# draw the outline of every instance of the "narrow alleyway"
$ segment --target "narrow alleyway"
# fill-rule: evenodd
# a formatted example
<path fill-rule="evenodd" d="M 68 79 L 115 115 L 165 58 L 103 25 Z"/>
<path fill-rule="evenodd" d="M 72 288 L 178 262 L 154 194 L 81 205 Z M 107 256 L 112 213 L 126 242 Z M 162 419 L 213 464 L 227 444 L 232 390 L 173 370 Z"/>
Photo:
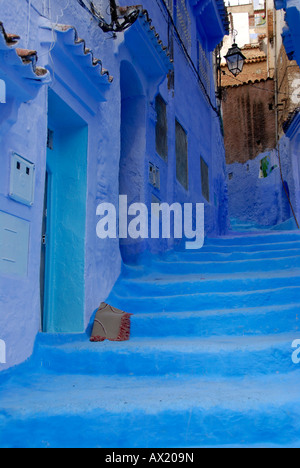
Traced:
<path fill-rule="evenodd" d="M 280 233 L 258 233 L 208 240 L 200 252 L 175 251 L 150 261 L 143 266 L 127 266 L 107 302 L 133 313 L 131 341 L 122 343 L 90 343 L 87 335 L 39 335 L 34 355 L 28 363 L 0 376 L 0 446 L 5 447 L 171 447 L 236 446 L 296 446 L 300 440 L 300 400 L 299 387 L 300 369 L 292 360 L 292 342 L 299 337 L 300 283 L 300 235 L 296 232 Z"/>

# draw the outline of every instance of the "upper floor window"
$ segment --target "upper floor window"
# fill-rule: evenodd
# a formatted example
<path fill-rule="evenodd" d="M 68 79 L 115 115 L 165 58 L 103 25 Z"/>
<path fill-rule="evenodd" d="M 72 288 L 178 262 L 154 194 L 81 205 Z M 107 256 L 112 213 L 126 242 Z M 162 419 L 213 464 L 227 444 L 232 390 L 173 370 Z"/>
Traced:
<path fill-rule="evenodd" d="M 191 49 L 191 20 L 189 12 L 187 7 L 186 0 L 174 0 L 175 20 L 177 29 L 184 44 L 187 50 L 190 51 Z"/>
<path fill-rule="evenodd" d="M 210 196 L 209 177 L 209 168 L 207 164 L 201 156 L 201 177 L 202 193 L 203 197 L 209 202 L 210 202 Z"/>
<path fill-rule="evenodd" d="M 186 132 L 176 118 L 176 173 L 177 179 L 186 190 L 188 190 L 188 141 Z"/>
<path fill-rule="evenodd" d="M 167 106 L 164 100 L 160 94 L 157 94 L 155 102 L 155 106 L 157 119 L 156 126 L 156 151 L 160 157 L 167 161 L 168 157 L 168 133 L 167 110 Z"/>
<path fill-rule="evenodd" d="M 166 0 L 166 4 L 169 10 L 173 17 L 174 7 L 174 1 L 177 1 L 175 0 Z"/>
<path fill-rule="evenodd" d="M 208 93 L 210 94 L 211 84 L 210 69 L 211 71 L 210 63 L 208 59 L 207 55 L 199 39 L 197 42 L 197 50 L 198 58 L 197 56 L 198 66 L 198 70 L 199 74 L 201 77 L 205 87 Z"/>

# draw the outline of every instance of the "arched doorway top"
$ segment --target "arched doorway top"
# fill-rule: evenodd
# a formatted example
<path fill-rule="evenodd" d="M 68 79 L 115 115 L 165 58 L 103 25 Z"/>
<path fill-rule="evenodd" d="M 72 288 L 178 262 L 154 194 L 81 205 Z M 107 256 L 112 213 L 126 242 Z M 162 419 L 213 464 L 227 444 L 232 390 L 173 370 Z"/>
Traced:
<path fill-rule="evenodd" d="M 121 85 L 121 89 L 122 99 L 132 98 L 141 96 L 145 96 L 144 90 L 140 79 L 137 72 L 132 64 L 128 60 L 123 60 L 120 67 Z"/>

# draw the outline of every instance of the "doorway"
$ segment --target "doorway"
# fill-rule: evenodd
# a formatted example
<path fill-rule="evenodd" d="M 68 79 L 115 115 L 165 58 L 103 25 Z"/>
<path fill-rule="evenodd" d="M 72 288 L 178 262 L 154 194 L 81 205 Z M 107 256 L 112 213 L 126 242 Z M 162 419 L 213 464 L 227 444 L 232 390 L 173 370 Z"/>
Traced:
<path fill-rule="evenodd" d="M 79 333 L 84 331 L 85 281 L 85 245 L 86 223 L 87 169 L 88 125 L 72 109 L 50 89 L 48 99 L 48 134 L 47 163 L 42 241 L 41 277 L 42 331 L 50 333 Z"/>
<path fill-rule="evenodd" d="M 146 100 L 141 82 L 135 69 L 129 61 L 122 61 L 120 70 L 121 104 L 121 151 L 119 175 L 119 194 L 128 196 L 128 205 L 144 201 L 145 169 L 146 135 Z M 127 262 L 138 253 L 141 248 L 141 240 L 124 239 L 120 239 L 120 249 L 123 261 Z"/>

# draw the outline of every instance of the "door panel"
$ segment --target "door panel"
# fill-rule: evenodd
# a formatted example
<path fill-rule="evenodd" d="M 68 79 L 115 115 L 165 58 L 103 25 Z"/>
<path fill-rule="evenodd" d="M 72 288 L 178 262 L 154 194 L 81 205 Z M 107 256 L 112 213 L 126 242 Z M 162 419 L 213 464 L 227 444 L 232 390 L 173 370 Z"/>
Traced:
<path fill-rule="evenodd" d="M 47 177 L 45 203 L 46 207 L 44 218 L 44 226 L 45 244 L 41 247 L 45 257 L 43 328 L 44 332 L 63 333 L 79 333 L 84 331 L 85 279 L 85 243 L 86 221 L 87 169 L 88 128 L 85 122 L 52 91 L 49 95 L 49 126 L 51 130 L 52 143 L 47 152 Z"/>

